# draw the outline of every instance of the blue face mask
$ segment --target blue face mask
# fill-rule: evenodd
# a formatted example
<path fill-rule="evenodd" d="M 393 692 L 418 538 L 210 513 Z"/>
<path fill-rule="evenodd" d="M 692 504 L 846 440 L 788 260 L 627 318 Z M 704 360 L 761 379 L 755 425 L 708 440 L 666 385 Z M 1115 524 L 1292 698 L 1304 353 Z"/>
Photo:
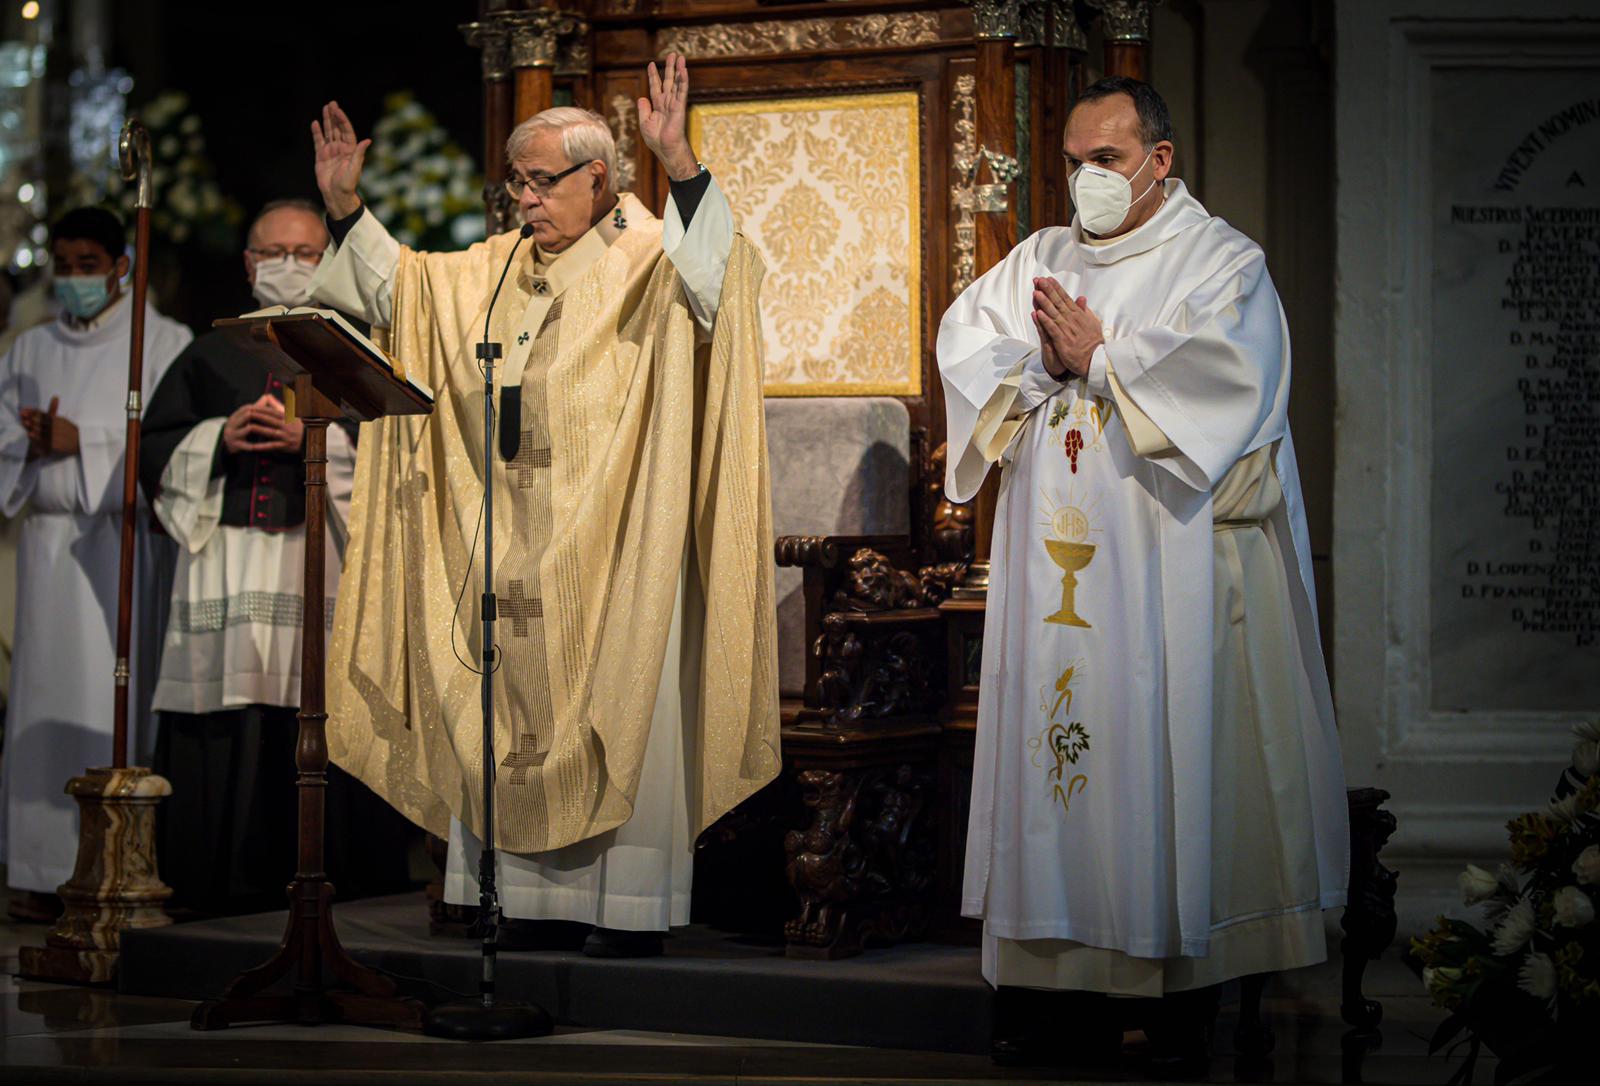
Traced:
<path fill-rule="evenodd" d="M 67 312 L 77 319 L 86 320 L 103 311 L 110 299 L 110 290 L 107 283 L 107 276 L 56 276 L 53 282 L 53 288 L 56 299 Z"/>

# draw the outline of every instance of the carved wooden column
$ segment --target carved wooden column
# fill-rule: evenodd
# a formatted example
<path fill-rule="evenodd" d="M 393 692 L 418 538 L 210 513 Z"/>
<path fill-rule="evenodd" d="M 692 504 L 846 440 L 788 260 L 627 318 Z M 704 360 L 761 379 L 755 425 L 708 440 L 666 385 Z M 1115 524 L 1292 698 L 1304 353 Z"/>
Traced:
<path fill-rule="evenodd" d="M 994 177 L 992 183 L 972 189 L 973 247 L 973 276 L 980 275 L 1003 259 L 1016 242 L 1016 208 L 1008 186 L 1016 171 L 1015 44 L 1019 30 L 1020 0 L 972 0 L 976 39 L 976 78 L 973 90 L 975 154 L 969 167 L 974 181 L 986 164 Z M 997 471 L 991 473 L 974 499 L 975 556 L 969 576 L 956 594 L 972 600 L 987 593 L 994 518 L 1000 479 Z"/>
<path fill-rule="evenodd" d="M 1086 0 L 1089 6 L 1101 10 L 1104 41 L 1105 71 L 1106 76 L 1122 76 L 1148 81 L 1152 9 L 1161 0 Z"/>
<path fill-rule="evenodd" d="M 510 22 L 510 55 L 514 84 L 514 123 L 518 123 L 554 106 L 554 69 L 556 50 L 556 37 L 551 11 L 539 10 L 520 13 Z"/>
<path fill-rule="evenodd" d="M 514 224 L 514 204 L 504 187 L 507 169 L 505 148 L 513 123 L 513 90 L 509 57 L 509 32 L 501 20 L 503 12 L 486 12 L 480 20 L 460 27 L 468 43 L 481 51 L 483 94 L 484 169 L 485 181 L 483 195 L 486 219 L 486 232 L 491 235 L 510 229 Z"/>
<path fill-rule="evenodd" d="M 1050 0 L 1042 85 L 1039 90 L 1042 130 L 1041 145 L 1033 152 L 1042 164 L 1043 183 L 1036 199 L 1037 225 L 1066 225 L 1070 219 L 1070 200 L 1066 183 L 1067 172 L 1060 154 L 1067 116 L 1085 82 L 1088 39 L 1078 20 L 1072 0 Z"/>
<path fill-rule="evenodd" d="M 554 105 L 556 67 L 562 53 L 563 44 L 575 38 L 586 39 L 588 29 L 586 21 L 578 16 L 551 8 L 542 8 L 511 13 L 505 16 L 510 36 L 510 60 L 515 88 L 514 122 L 519 123 Z"/>
<path fill-rule="evenodd" d="M 974 13 L 977 31 L 976 134 L 980 148 L 993 169 L 995 157 L 1015 158 L 1017 145 L 1016 132 L 1015 47 L 1019 26 L 1019 3 L 1015 0 L 974 0 Z M 1016 243 L 1016 205 L 1003 190 L 990 205 L 979 209 L 976 239 L 976 272 L 980 275 L 1005 257 Z M 980 540 L 985 533 L 980 527 Z"/>

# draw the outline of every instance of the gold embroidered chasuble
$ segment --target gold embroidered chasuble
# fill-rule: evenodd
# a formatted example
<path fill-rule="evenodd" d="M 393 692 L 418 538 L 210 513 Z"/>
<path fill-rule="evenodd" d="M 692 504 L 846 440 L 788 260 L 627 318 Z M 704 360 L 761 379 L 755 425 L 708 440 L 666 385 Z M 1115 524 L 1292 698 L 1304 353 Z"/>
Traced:
<path fill-rule="evenodd" d="M 620 826 L 631 816 L 686 546 L 705 606 L 701 672 L 681 678 L 699 688 L 690 802 L 698 832 L 775 776 L 779 769 L 771 516 L 761 387 L 760 258 L 742 236 L 734 239 L 710 343 L 699 338 L 680 277 L 661 249 L 662 224 L 631 196 L 622 196 L 623 230 L 608 217 L 557 258 L 526 257 L 497 302 L 490 334 L 506 346 L 505 375 L 521 387 L 519 439 L 513 460 L 493 450 L 499 648 L 494 746 L 497 846 L 523 854 L 559 848 Z M 428 831 L 447 837 L 452 814 L 481 838 L 479 676 L 459 662 L 480 660 L 478 611 L 470 568 L 483 478 L 481 377 L 474 357 L 491 293 L 516 236 L 502 235 L 457 254 L 402 251 L 394 278 L 391 350 L 411 373 L 438 391 L 433 416 L 385 419 L 366 427 L 361 439 L 346 576 L 329 653 L 329 740 L 334 759 Z"/>

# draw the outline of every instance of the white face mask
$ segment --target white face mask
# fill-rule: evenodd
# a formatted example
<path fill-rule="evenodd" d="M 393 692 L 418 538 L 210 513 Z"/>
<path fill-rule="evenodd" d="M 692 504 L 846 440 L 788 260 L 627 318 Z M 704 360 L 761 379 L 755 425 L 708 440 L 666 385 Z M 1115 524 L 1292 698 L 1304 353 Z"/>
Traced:
<path fill-rule="evenodd" d="M 1073 204 L 1077 211 L 1081 227 L 1092 234 L 1102 236 L 1117 229 L 1124 222 L 1132 205 L 1149 193 L 1156 183 L 1155 178 L 1138 197 L 1133 197 L 1131 182 L 1118 172 L 1083 162 L 1069 178 L 1069 188 Z M 1138 177 L 1153 155 L 1153 148 L 1134 175 Z"/>
<path fill-rule="evenodd" d="M 276 260 L 256 261 L 254 265 L 255 272 L 252 292 L 262 306 L 280 305 L 294 307 L 307 304 L 310 299 L 309 285 L 317 270 L 315 265 L 303 265 L 288 255 Z"/>

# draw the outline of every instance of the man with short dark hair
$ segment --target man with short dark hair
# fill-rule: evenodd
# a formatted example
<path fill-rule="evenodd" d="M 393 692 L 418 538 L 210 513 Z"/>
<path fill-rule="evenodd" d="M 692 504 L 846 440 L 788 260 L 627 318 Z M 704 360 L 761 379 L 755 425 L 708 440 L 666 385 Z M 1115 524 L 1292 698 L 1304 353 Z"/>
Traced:
<path fill-rule="evenodd" d="M 1076 214 L 1070 227 L 1038 230 L 962 294 L 943 319 L 938 344 L 950 443 L 947 489 L 952 501 L 970 499 L 995 463 L 1003 470 L 994 530 L 963 913 L 984 919 L 984 975 L 994 985 L 1159 997 L 1208 990 L 1229 978 L 1308 965 L 1325 959 L 1322 910 L 1343 903 L 1347 879 L 1347 828 L 1339 748 L 1317 629 L 1307 532 L 1288 423 L 1289 345 L 1284 317 L 1259 247 L 1203 208 L 1171 174 L 1174 147 L 1166 106 L 1150 86 L 1132 79 L 1107 79 L 1087 89 L 1068 116 L 1063 147 Z M 1186 1052 L 1203 1051 L 1204 1033 L 1189 1035 Z"/>
<path fill-rule="evenodd" d="M 113 716 L 116 624 L 132 311 L 122 280 L 129 267 L 123 223 L 108 210 L 90 207 L 67 212 L 52 226 L 53 292 L 62 309 L 56 321 L 23 332 L 0 363 L 0 516 L 22 515 L 18 547 L 16 631 L 0 801 L 0 851 L 11 887 L 31 893 L 19 907 L 35 919 L 53 919 L 48 896 L 71 875 L 76 853 L 78 810 L 63 786 L 87 767 L 109 764 Z M 147 397 L 192 335 L 186 328 L 148 307 L 145 315 L 143 393 Z M 170 562 L 170 548 L 153 546 L 140 511 L 135 631 L 154 606 L 161 565 Z M 142 731 L 140 706 L 150 695 L 140 670 L 151 665 L 159 644 L 134 637 L 134 737 Z"/>
<path fill-rule="evenodd" d="M 154 705 L 160 714 L 154 768 L 173 783 L 174 793 L 161 812 L 159 858 L 176 907 L 214 915 L 279 906 L 295 865 L 294 761 L 300 694 L 305 503 L 302 424 L 286 414 L 282 381 L 216 331 L 198 337 L 179 357 L 153 396 L 145 419 L 140 479 L 160 521 L 181 546 Z M 357 782 L 330 765 L 328 793 L 328 869 L 343 898 L 405 885 L 404 823 Z M 242 263 L 253 294 L 263 306 L 302 306 L 329 239 L 319 204 L 299 198 L 266 204 L 250 226 Z M 328 533 L 326 589 L 330 616 L 339 581 L 354 460 L 354 425 L 330 427 L 328 435 Z M 359 849 L 346 848 L 352 821 L 365 824 Z"/>

